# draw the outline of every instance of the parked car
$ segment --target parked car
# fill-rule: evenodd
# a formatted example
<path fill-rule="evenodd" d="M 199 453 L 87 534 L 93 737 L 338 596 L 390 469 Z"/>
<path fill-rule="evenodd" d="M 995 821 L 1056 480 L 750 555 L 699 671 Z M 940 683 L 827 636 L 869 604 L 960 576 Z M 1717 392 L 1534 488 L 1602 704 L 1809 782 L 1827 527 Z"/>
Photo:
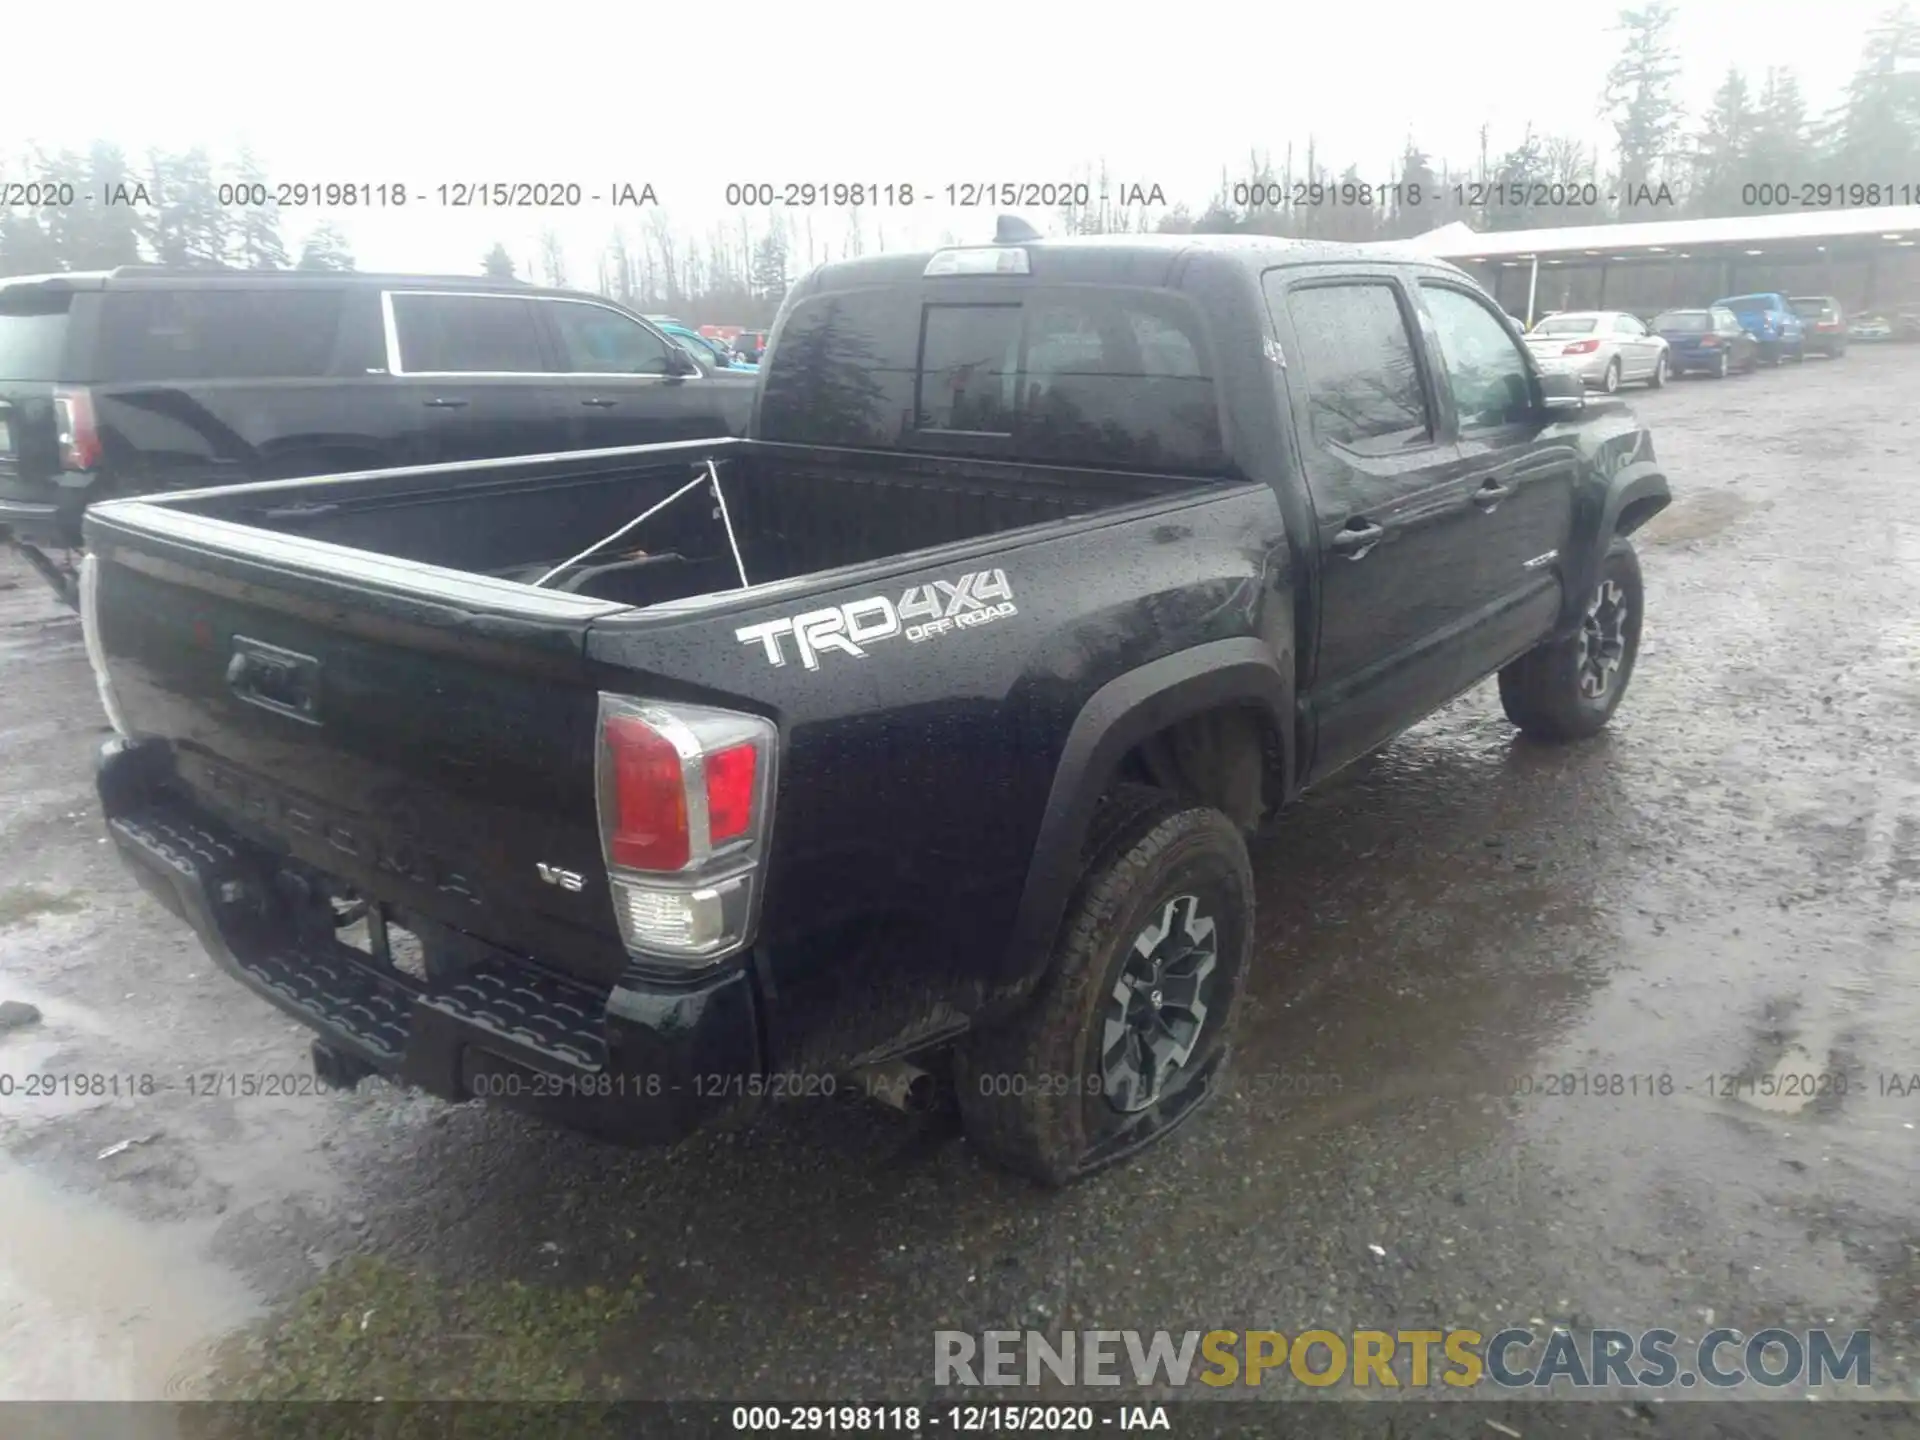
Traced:
<path fill-rule="evenodd" d="M 1848 332 L 1844 310 L 1839 301 L 1832 296 L 1790 296 L 1790 305 L 1801 320 L 1806 337 L 1806 348 L 1834 359 L 1844 357 L 1847 348 Z"/>
<path fill-rule="evenodd" d="M 735 354 L 756 365 L 763 359 L 768 337 L 766 332 L 750 331 L 737 336 L 733 342 Z"/>
<path fill-rule="evenodd" d="M 1878 315 L 1867 315 L 1854 318 L 1848 325 L 1849 341 L 1874 342 L 1886 341 L 1893 337 L 1894 327 L 1885 317 Z"/>
<path fill-rule="evenodd" d="M 1655 316 L 1653 328 L 1668 344 L 1671 367 L 1674 375 L 1706 374 L 1724 378 L 1731 372 L 1750 372 L 1759 365 L 1759 344 L 1742 325 L 1732 311 L 1721 308 L 1673 309 Z"/>
<path fill-rule="evenodd" d="M 1671 498 L 1648 434 L 1623 406 L 1589 407 L 1571 376 L 1540 373 L 1488 297 L 1456 267 L 1376 249 L 1237 237 L 1131 236 L 1124 241 L 1043 240 L 842 261 L 813 271 L 784 302 L 750 437 L 115 501 L 88 514 L 84 633 L 113 726 L 97 786 L 117 850 L 231 975 L 316 1032 L 319 1075 L 336 1086 L 378 1071 L 454 1100 L 490 1096 L 622 1140 L 667 1140 L 770 1096 L 862 1088 L 905 1105 L 947 1074 L 973 1144 L 1042 1182 L 1057 1185 L 1141 1150 L 1217 1093 L 1255 936 L 1254 882 L 1244 836 L 1301 793 L 1496 671 L 1506 715 L 1526 733 L 1565 742 L 1600 732 L 1632 678 L 1645 600 L 1631 534 Z M 1017 375 L 1006 358 L 1083 347 L 1089 359 Z"/>
<path fill-rule="evenodd" d="M 722 343 L 683 326 L 664 323 L 659 328 L 710 369 L 726 372 L 753 372 L 758 368 L 740 360 Z"/>
<path fill-rule="evenodd" d="M 1615 311 L 1581 311 L 1553 314 L 1538 321 L 1525 337 L 1529 350 L 1543 367 L 1562 370 L 1577 376 L 1587 385 L 1613 395 L 1622 383 L 1643 381 L 1652 389 L 1665 385 L 1671 363 L 1668 344 L 1632 314 Z"/>
<path fill-rule="evenodd" d="M 1761 363 L 1778 366 L 1783 360 L 1804 361 L 1806 346 L 1804 323 L 1784 295 L 1769 292 L 1729 297 L 1712 302 L 1713 307 L 1731 310 L 1759 344 Z"/>
<path fill-rule="evenodd" d="M 655 327 L 602 297 L 479 278 L 296 272 L 178 271 L 132 266 L 104 272 L 0 280 L 0 532 L 70 604 L 83 507 L 104 497 L 309 475 L 738 434 L 752 402 L 752 376 L 702 370 Z"/>

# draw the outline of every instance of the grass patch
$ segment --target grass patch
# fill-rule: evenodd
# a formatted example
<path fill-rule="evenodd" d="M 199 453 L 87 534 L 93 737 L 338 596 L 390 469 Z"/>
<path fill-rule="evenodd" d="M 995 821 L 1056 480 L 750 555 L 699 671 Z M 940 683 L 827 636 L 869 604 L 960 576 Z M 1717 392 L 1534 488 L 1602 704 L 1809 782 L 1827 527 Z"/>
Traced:
<path fill-rule="evenodd" d="M 357 1256 L 335 1266 L 312 1288 L 248 1339 L 216 1398 L 243 1401 L 373 1401 L 456 1400 L 573 1401 L 613 1398 L 606 1378 L 596 1374 L 593 1363 L 604 1331 L 632 1314 L 644 1294 L 638 1277 L 625 1288 L 547 1289 L 514 1281 L 452 1287 L 377 1259 Z"/>
<path fill-rule="evenodd" d="M 77 913 L 84 908 L 83 903 L 71 896 L 56 893 L 39 886 L 29 884 L 11 887 L 0 891 L 0 929 L 24 923 L 41 915 Z"/>
<path fill-rule="evenodd" d="M 355 1257 L 341 1262 L 281 1312 L 224 1346 L 212 1401 L 179 1408 L 182 1440 L 444 1440 L 456 1434 L 464 1440 L 613 1440 L 634 1434 L 635 1414 L 613 1408 L 620 1381 L 596 1362 L 607 1330 L 633 1314 L 645 1294 L 638 1276 L 624 1288 L 551 1289 L 510 1282 L 454 1286 L 375 1258 Z M 483 1400 L 515 1403 L 484 1405 L 458 1403 Z"/>

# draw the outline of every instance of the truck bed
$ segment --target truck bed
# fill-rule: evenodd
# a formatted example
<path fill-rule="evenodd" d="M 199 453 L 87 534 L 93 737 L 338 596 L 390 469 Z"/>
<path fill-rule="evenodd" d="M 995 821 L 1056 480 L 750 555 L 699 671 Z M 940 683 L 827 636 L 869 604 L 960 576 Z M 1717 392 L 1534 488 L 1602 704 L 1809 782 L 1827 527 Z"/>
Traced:
<path fill-rule="evenodd" d="M 623 605 L 645 606 L 741 588 L 740 568 L 755 587 L 1177 495 L 1218 481 L 1183 477 L 725 441 L 654 446 L 627 451 L 295 481 L 177 497 L 172 506 L 216 519 L 475 575 L 531 584 L 699 478 L 710 462 L 725 502 L 725 521 L 709 485 L 694 489 L 576 568 L 546 581 L 549 587 Z"/>

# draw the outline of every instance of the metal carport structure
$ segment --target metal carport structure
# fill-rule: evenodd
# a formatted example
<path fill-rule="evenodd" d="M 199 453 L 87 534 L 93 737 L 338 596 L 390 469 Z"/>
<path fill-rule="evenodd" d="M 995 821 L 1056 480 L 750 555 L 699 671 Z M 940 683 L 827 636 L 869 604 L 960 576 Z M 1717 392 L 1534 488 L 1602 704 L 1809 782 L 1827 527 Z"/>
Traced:
<path fill-rule="evenodd" d="M 1700 305 L 1720 296 L 1757 291 L 1836 295 L 1850 311 L 1920 303 L 1920 205 L 1842 210 L 1806 210 L 1687 220 L 1617 223 L 1481 233 L 1458 221 L 1400 244 L 1475 271 L 1497 301 L 1531 325 L 1539 312 L 1572 309 L 1654 310 L 1679 305 Z"/>

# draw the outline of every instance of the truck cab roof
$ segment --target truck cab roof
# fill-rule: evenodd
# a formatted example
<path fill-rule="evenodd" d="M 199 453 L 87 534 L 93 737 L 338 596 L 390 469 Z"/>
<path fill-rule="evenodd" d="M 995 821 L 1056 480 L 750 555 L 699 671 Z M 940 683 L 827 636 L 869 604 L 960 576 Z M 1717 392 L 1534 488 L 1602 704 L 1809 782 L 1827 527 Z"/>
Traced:
<path fill-rule="evenodd" d="M 1435 271 L 1462 275 L 1458 267 L 1399 245 L 1347 243 L 1255 235 L 1131 234 L 1039 239 L 947 247 L 909 253 L 891 253 L 830 262 L 815 269 L 803 284 L 806 289 L 837 289 L 901 283 L 922 278 L 934 256 L 951 251 L 1024 249 L 1031 278 L 1078 282 L 1159 286 L 1173 284 L 1183 267 L 1197 262 L 1256 273 L 1276 266 L 1336 262 L 1367 262 L 1417 265 Z"/>

